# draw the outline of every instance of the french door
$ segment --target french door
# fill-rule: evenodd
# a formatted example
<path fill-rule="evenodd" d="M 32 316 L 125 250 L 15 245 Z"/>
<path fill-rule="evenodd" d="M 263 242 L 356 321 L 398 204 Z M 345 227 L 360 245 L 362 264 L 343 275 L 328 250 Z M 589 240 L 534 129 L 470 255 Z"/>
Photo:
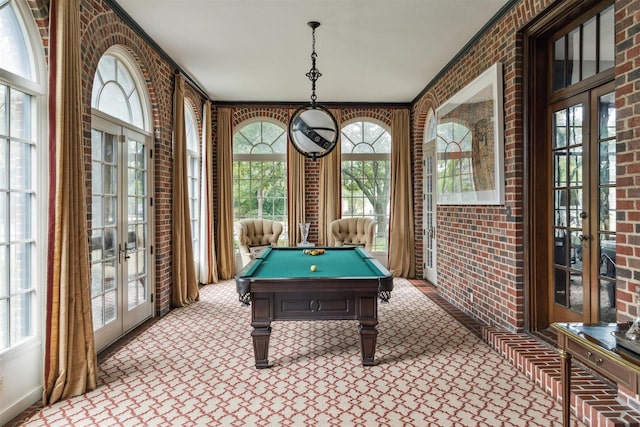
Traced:
<path fill-rule="evenodd" d="M 423 167 L 424 175 L 423 228 L 424 232 L 423 247 L 423 255 L 424 265 L 423 272 L 424 278 L 433 284 L 437 284 L 436 253 L 436 186 L 435 181 L 436 177 L 435 164 L 435 140 L 424 144 L 423 153 Z"/>
<path fill-rule="evenodd" d="M 553 191 L 551 231 L 552 235 L 550 289 L 551 321 L 616 322 L 615 286 L 616 282 L 616 154 L 615 99 L 613 82 L 550 105 L 549 109 L 551 128 L 551 159 Z"/>
<path fill-rule="evenodd" d="M 94 116 L 92 126 L 91 210 L 90 237 L 91 286 L 93 321 L 96 345 L 99 351 L 151 316 L 153 312 L 153 284 L 150 266 L 152 247 L 150 239 L 151 198 L 149 193 L 150 137 L 134 130 Z"/>

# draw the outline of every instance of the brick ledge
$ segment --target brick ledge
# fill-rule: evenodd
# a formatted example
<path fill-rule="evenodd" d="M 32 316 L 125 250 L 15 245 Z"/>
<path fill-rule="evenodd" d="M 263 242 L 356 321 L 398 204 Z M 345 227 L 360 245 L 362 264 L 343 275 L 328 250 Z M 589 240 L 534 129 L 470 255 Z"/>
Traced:
<path fill-rule="evenodd" d="M 481 330 L 483 340 L 507 360 L 556 400 L 561 403 L 562 397 L 560 382 L 560 360 L 556 351 L 547 345 L 528 335 L 508 332 L 493 327 L 483 326 Z M 640 412 L 619 402 L 617 390 L 610 385 L 574 363 L 572 370 L 571 404 L 572 420 L 578 419 L 587 425 L 595 427 L 625 426 L 640 427 Z"/>

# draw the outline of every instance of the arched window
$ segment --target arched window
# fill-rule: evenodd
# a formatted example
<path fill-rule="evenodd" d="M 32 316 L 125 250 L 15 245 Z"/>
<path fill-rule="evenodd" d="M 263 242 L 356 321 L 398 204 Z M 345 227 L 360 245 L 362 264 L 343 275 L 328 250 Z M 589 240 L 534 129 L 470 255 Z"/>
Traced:
<path fill-rule="evenodd" d="M 391 134 L 382 126 L 370 121 L 359 120 L 348 124 L 342 128 L 341 148 L 342 176 L 342 217 L 367 217 L 374 218 L 377 223 L 377 228 L 373 251 L 386 251 L 388 242 L 388 227 L 389 215 L 391 162 L 390 158 L 391 148 Z"/>
<path fill-rule="evenodd" d="M 16 347 L 41 333 L 37 325 L 39 309 L 38 293 L 43 290 L 37 286 L 46 279 L 46 263 L 38 260 L 46 259 L 46 253 L 38 253 L 39 249 L 45 247 L 43 233 L 46 228 L 46 218 L 45 197 L 37 198 L 37 186 L 47 174 L 46 159 L 47 145 L 43 138 L 45 111 L 42 107 L 43 87 L 38 80 L 34 49 L 23 21 L 19 4 L 9 0 L 0 0 L 0 355 L 7 349 Z M 7 408 L 0 404 L 0 412 Z M 36 347 L 36 359 L 40 356 Z M 25 372 L 34 367 L 25 367 Z M 43 242 L 38 246 L 38 239 Z M 11 378 L 6 379 L 11 385 Z"/>
<path fill-rule="evenodd" d="M 437 171 L 438 187 L 438 192 L 443 193 L 456 193 L 474 191 L 475 189 L 473 178 L 472 153 L 472 134 L 471 130 L 462 124 L 453 121 L 437 125 L 437 151 L 444 158 L 439 158 L 437 163 L 439 170 Z"/>
<path fill-rule="evenodd" d="M 200 228 L 200 199 L 201 181 L 200 176 L 201 166 L 200 143 L 198 136 L 198 130 L 192 107 L 189 102 L 185 102 L 185 122 L 187 149 L 187 163 L 188 193 L 191 222 L 191 228 L 194 260 L 196 265 L 198 265 L 199 259 L 199 246 L 200 238 L 199 234 Z"/>
<path fill-rule="evenodd" d="M 94 78 L 92 93 L 92 107 L 120 120 L 133 125 L 141 129 L 146 129 L 144 118 L 143 104 L 133 78 L 123 61 L 116 56 L 107 54 L 102 57 L 98 65 Z"/>
<path fill-rule="evenodd" d="M 280 125 L 267 121 L 253 121 L 240 126 L 233 136 L 234 221 L 245 218 L 259 218 L 275 220 L 283 223 L 284 230 L 280 237 L 281 240 L 287 241 L 287 206 L 286 129 Z"/>
<path fill-rule="evenodd" d="M 2 378 L 0 405 L 0 425 L 32 405 L 34 397 L 42 393 L 43 338 L 45 310 L 43 306 L 47 277 L 48 149 L 47 137 L 46 66 L 39 32 L 26 2 L 21 0 L 0 0 L 0 371 Z"/>

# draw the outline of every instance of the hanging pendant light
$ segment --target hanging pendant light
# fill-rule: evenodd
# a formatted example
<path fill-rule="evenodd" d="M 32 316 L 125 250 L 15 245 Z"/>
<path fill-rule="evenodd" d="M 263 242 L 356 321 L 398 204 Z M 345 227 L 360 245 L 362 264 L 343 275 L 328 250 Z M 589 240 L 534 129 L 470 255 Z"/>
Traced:
<path fill-rule="evenodd" d="M 316 21 L 312 21 L 307 24 L 312 28 L 312 67 L 306 75 L 312 83 L 311 104 L 300 107 L 293 113 L 288 126 L 289 139 L 299 153 L 314 160 L 327 155 L 335 148 L 338 137 L 338 126 L 335 118 L 327 108 L 317 104 L 316 87 L 316 81 L 322 75 L 316 67 L 315 36 L 315 31 L 321 24 Z"/>

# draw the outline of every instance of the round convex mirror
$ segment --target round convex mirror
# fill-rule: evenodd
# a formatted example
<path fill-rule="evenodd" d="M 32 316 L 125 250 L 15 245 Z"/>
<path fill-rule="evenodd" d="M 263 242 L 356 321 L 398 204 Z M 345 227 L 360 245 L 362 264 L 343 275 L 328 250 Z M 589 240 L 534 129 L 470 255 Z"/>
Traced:
<path fill-rule="evenodd" d="M 302 155 L 315 159 L 326 156 L 335 148 L 338 137 L 338 127 L 335 117 L 325 108 L 318 105 L 308 105 L 297 109 L 293 114 L 290 121 L 288 131 L 291 142 L 294 146 Z"/>

